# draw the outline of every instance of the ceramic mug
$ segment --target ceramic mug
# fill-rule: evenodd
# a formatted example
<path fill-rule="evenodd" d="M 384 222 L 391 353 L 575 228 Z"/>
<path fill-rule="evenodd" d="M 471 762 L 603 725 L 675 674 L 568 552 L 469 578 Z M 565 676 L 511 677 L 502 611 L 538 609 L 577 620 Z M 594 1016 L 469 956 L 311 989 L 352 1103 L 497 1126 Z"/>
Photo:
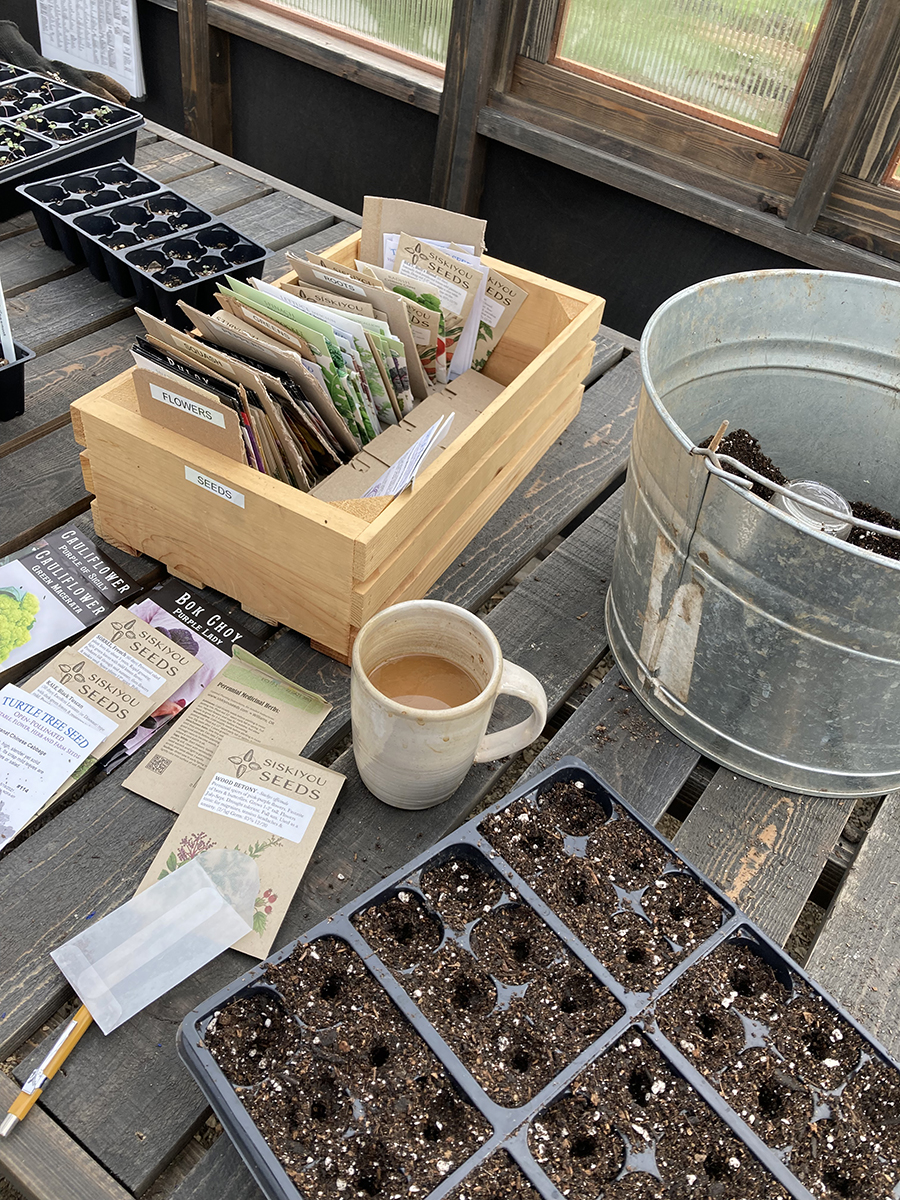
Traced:
<path fill-rule="evenodd" d="M 362 627 L 353 645 L 351 681 L 351 717 L 354 755 L 362 781 L 375 796 L 394 807 L 424 809 L 447 799 L 455 791 L 474 762 L 494 761 L 523 749 L 538 737 L 546 723 L 547 701 L 543 687 L 533 675 L 512 663 L 505 662 L 496 636 L 483 621 L 458 606 L 439 601 L 419 600 L 396 604 L 373 617 Z M 369 674 L 386 661 L 417 654 L 437 655 L 457 665 L 469 674 L 481 689 L 474 699 L 456 707 L 437 709 L 415 708 L 383 695 L 370 681 Z M 500 693 L 520 697 L 532 706 L 532 715 L 513 727 L 485 735 L 496 699 Z"/>

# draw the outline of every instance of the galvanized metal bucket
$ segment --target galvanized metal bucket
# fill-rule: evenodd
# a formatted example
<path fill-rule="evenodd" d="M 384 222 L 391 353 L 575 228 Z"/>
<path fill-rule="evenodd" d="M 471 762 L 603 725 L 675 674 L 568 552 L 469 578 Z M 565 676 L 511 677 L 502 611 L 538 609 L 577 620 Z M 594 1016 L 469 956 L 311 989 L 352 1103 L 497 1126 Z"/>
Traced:
<path fill-rule="evenodd" d="M 900 786 L 900 562 L 863 550 L 806 526 L 748 491 L 749 481 L 737 464 L 696 447 L 727 419 L 730 429 L 747 428 L 790 479 L 809 478 L 828 484 L 851 501 L 862 500 L 900 516 L 900 285 L 873 277 L 812 271 L 768 271 L 715 278 L 678 293 L 655 312 L 640 344 L 643 381 L 607 608 L 608 634 L 617 663 L 634 692 L 665 725 L 714 760 L 752 778 L 790 790 L 838 796 L 874 795 Z"/>

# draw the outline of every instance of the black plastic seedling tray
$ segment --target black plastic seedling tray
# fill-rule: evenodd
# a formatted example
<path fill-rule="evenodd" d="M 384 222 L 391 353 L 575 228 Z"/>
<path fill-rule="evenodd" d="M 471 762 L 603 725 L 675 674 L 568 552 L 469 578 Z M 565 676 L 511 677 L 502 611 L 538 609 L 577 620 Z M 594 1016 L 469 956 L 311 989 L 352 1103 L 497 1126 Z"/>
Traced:
<path fill-rule="evenodd" d="M 6 421 L 23 414 L 25 405 L 25 364 L 34 357 L 34 352 L 14 341 L 16 361 L 0 366 L 0 421 Z"/>
<path fill-rule="evenodd" d="M 134 159 L 137 129 L 144 123 L 141 114 L 124 106 L 108 102 L 55 80 L 0 63 L 0 220 L 26 209 L 27 201 L 19 189 L 21 185 L 44 179 L 65 167 L 72 171 L 79 171 L 119 156 Z"/>
<path fill-rule="evenodd" d="M 178 327 L 190 323 L 177 303 L 181 300 L 196 308 L 202 308 L 212 301 L 217 285 L 226 274 L 243 279 L 255 273 L 271 252 L 222 222 L 213 223 L 123 254 L 119 256 L 130 272 L 133 292 L 137 295 L 139 305 Z"/>
<path fill-rule="evenodd" d="M 578 759 L 562 760 L 205 1002 L 185 1019 L 178 1034 L 179 1050 L 267 1198 L 281 1200 L 377 1196 L 461 1200 L 470 1196 L 560 1197 L 713 1196 L 728 1200 L 897 1195 L 900 1185 L 900 1079 L 896 1062 L 791 960 Z"/>
<path fill-rule="evenodd" d="M 20 190 L 28 198 L 47 245 L 62 250 L 77 265 L 86 263 L 97 280 L 107 281 L 123 297 L 137 296 L 139 306 L 181 328 L 189 324 L 178 304 L 179 299 L 199 308 L 212 299 L 217 281 L 227 274 L 243 279 L 256 272 L 270 251 L 126 163 L 119 162 L 25 186 Z"/>
<path fill-rule="evenodd" d="M 81 266 L 85 259 L 78 233 L 72 223 L 74 217 L 120 204 L 133 202 L 163 190 L 163 185 L 124 161 L 120 160 L 19 187 L 19 191 L 31 206 L 40 231 L 47 245 L 54 249 L 63 251 L 71 261 Z"/>

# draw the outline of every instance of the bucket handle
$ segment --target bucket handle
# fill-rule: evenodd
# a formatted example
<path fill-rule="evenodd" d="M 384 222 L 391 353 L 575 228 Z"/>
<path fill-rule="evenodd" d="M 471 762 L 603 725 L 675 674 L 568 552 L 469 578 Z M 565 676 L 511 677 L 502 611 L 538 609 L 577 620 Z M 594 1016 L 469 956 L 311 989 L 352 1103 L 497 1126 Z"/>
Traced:
<path fill-rule="evenodd" d="M 746 490 L 751 490 L 754 482 L 776 493 L 788 496 L 793 495 L 789 489 L 761 475 L 736 459 L 727 455 L 721 455 L 708 447 L 700 447 L 693 445 L 690 451 L 691 455 L 704 456 L 709 473 Z M 900 539 L 900 529 L 895 529 L 863 520 L 850 514 L 842 513 L 819 502 L 804 498 L 802 502 L 804 508 L 809 508 L 838 521 L 848 523 L 868 531 Z M 725 464 L 733 470 L 725 470 L 722 464 Z M 735 470 L 744 474 L 734 474 Z"/>

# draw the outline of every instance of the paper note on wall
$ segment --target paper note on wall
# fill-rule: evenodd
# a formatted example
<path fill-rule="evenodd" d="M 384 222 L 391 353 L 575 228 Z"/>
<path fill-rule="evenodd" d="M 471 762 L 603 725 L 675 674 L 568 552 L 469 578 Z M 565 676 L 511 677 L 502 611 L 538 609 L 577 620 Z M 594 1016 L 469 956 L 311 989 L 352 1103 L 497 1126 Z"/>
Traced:
<path fill-rule="evenodd" d="M 139 37 L 136 0 L 38 0 L 37 5 L 42 54 L 49 59 L 61 61 L 84 71 L 95 71 L 108 75 L 127 88 L 135 99 L 143 98 L 145 91 Z"/>

